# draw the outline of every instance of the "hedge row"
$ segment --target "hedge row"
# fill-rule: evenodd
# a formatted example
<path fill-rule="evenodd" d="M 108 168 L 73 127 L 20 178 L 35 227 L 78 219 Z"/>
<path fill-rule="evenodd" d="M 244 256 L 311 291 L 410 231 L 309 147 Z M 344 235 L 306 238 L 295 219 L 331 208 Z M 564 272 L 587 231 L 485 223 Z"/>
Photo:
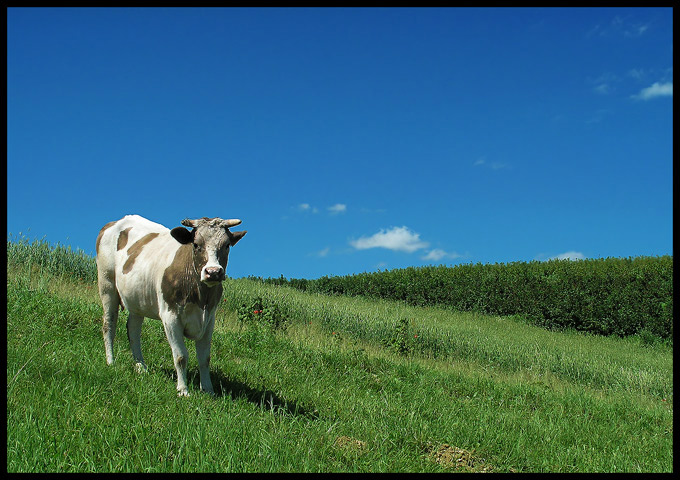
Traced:
<path fill-rule="evenodd" d="M 461 311 L 473 311 L 496 315 L 518 315 L 537 325 L 552 329 L 569 328 L 598 334 L 626 336 L 645 331 L 663 338 L 671 338 L 673 327 L 673 256 L 592 259 L 575 261 L 563 260 L 516 262 L 505 264 L 468 264 L 451 267 L 438 266 L 418 267 L 345 276 L 322 277 L 316 280 L 294 279 L 259 279 L 266 283 L 281 284 L 312 292 L 391 299 L 418 306 L 442 306 Z"/>

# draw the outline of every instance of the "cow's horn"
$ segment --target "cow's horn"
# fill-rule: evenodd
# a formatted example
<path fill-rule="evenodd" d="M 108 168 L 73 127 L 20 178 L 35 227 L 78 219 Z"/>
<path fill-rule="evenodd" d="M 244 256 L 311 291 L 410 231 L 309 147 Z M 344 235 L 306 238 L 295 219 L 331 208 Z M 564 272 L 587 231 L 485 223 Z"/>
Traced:
<path fill-rule="evenodd" d="M 236 226 L 242 223 L 243 222 L 239 219 L 228 219 L 230 220 L 225 220 L 225 225 L 227 228 L 230 227 Z"/>
<path fill-rule="evenodd" d="M 183 225 L 188 227 L 195 228 L 198 226 L 199 222 L 199 220 L 192 220 L 187 218 L 179 222 Z"/>

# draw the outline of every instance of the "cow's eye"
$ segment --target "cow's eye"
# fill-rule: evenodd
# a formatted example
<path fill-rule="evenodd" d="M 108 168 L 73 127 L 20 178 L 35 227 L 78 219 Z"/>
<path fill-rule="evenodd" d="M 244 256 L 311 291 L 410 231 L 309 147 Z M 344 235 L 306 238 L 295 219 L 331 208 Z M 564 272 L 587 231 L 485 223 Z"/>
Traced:
<path fill-rule="evenodd" d="M 192 245 L 194 245 L 194 249 L 199 251 L 202 250 L 202 247 L 199 245 L 195 243 Z"/>

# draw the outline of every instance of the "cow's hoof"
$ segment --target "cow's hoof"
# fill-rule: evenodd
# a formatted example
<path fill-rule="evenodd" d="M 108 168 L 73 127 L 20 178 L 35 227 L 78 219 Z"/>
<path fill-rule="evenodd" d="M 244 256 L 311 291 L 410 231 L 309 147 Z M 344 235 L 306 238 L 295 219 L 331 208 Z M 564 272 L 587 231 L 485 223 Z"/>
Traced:
<path fill-rule="evenodd" d="M 189 397 L 190 395 L 188 391 L 189 390 L 183 389 L 185 390 L 178 390 L 178 396 L 181 397 Z"/>
<path fill-rule="evenodd" d="M 135 364 L 135 371 L 138 373 L 144 373 L 148 372 L 148 369 L 146 365 L 138 362 L 138 363 Z"/>

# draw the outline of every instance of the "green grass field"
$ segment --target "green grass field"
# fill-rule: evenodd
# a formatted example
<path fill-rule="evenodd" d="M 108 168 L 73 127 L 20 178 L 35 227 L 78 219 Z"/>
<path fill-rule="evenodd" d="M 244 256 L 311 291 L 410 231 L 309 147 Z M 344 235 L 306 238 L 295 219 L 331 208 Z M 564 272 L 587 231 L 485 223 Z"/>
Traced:
<path fill-rule="evenodd" d="M 200 393 L 193 341 L 189 343 L 190 398 L 177 398 L 171 352 L 159 321 L 146 320 L 141 343 L 149 371 L 136 374 L 125 331 L 126 312 L 121 313 L 115 345 L 116 364 L 106 366 L 101 331 L 101 308 L 88 257 L 74 260 L 75 266 L 59 270 L 21 255 L 21 247 L 8 243 L 7 320 L 7 468 L 9 472 L 435 472 L 447 471 L 536 472 L 672 472 L 673 421 L 672 347 L 667 343 L 634 336 L 626 339 L 546 331 L 515 319 L 456 313 L 442 309 L 409 307 L 393 302 L 307 294 L 284 287 L 268 286 L 245 279 L 227 280 L 213 340 L 211 372 L 216 396 Z M 238 321 L 236 309 L 257 296 L 279 307 L 289 326 L 284 332 Z"/>

